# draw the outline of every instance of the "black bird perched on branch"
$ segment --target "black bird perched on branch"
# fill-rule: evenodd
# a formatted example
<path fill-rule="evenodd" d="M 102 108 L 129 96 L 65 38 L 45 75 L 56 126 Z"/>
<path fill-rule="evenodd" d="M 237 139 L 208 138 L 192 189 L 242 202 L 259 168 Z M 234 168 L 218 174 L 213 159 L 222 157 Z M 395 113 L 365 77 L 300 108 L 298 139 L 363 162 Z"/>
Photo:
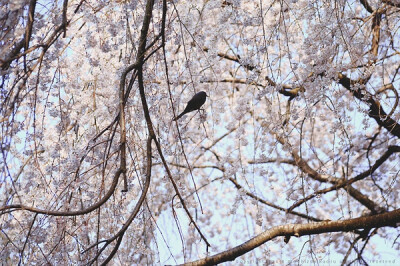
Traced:
<path fill-rule="evenodd" d="M 206 92 L 202 91 L 197 93 L 196 93 L 188 103 L 186 107 L 183 112 L 173 119 L 173 121 L 175 121 L 179 119 L 184 115 L 187 113 L 197 110 L 199 110 L 201 106 L 205 103 L 207 95 Z"/>

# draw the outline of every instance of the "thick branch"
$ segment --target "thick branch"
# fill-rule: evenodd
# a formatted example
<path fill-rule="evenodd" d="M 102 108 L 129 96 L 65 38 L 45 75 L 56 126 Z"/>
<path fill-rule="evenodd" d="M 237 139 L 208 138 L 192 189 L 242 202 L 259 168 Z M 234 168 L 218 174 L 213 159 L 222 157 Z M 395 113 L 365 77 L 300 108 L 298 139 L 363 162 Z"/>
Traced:
<path fill-rule="evenodd" d="M 367 0 L 360 0 L 360 2 L 369 13 L 373 13 L 374 11 L 370 5 L 369 4 Z"/>
<path fill-rule="evenodd" d="M 233 248 L 210 257 L 209 257 L 185 264 L 183 265 L 215 265 L 219 263 L 235 260 L 238 257 L 279 236 L 283 236 L 287 237 L 294 236 L 298 237 L 306 235 L 310 235 L 334 232 L 347 232 L 359 229 L 381 227 L 390 226 L 397 227 L 396 224 L 400 222 L 400 209 L 398 209 L 387 213 L 371 216 L 345 220 L 333 221 L 327 221 L 315 223 L 303 224 L 290 224 L 274 227 L 264 232 L 244 243 Z"/>
<path fill-rule="evenodd" d="M 374 56 L 376 57 L 378 54 L 378 49 L 380 37 L 380 27 L 382 15 L 382 10 L 377 10 L 373 16 L 372 29 L 372 35 L 373 33 L 372 42 L 372 47 L 371 51 Z"/>
<path fill-rule="evenodd" d="M 338 76 L 339 80 L 338 81 L 341 85 L 351 92 L 355 97 L 368 105 L 370 109 L 368 115 L 372 118 L 381 126 L 388 130 L 392 134 L 400 139 L 400 125 L 396 121 L 389 117 L 383 109 L 380 103 L 374 100 L 372 95 L 368 92 L 359 88 L 357 89 L 352 88 L 352 85 L 357 83 L 349 78 L 343 74 L 339 73 Z"/>
<path fill-rule="evenodd" d="M 394 3 L 393 1 L 389 0 L 382 0 L 382 2 L 391 6 L 395 7 L 400 8 L 400 3 Z"/>
<path fill-rule="evenodd" d="M 34 16 L 36 4 L 36 0 L 31 0 L 29 5 L 28 22 L 26 27 L 25 36 L 25 51 L 28 50 L 32 32 L 33 24 L 34 20 Z"/>

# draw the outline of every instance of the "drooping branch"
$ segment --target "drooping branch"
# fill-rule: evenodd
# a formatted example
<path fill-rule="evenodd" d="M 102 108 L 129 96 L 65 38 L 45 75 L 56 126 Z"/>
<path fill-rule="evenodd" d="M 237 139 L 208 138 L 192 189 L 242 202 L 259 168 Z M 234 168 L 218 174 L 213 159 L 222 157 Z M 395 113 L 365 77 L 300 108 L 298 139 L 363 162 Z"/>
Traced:
<path fill-rule="evenodd" d="M 43 214 L 54 216 L 75 216 L 87 214 L 97 209 L 105 203 L 113 194 L 118 183 L 119 177 L 122 173 L 121 169 L 118 169 L 114 176 L 111 186 L 107 192 L 103 197 L 103 198 L 96 203 L 85 209 L 77 211 L 55 211 L 40 209 L 28 206 L 21 204 L 17 204 L 7 205 L 0 207 L 0 215 L 11 211 L 22 210 L 29 211 L 34 213 Z"/>
<path fill-rule="evenodd" d="M 204 240 L 207 246 L 211 246 L 207 240 L 190 213 L 181 194 L 180 193 L 176 184 L 169 169 L 168 165 L 163 155 L 160 143 L 158 141 L 153 127 L 147 102 L 145 92 L 143 72 L 143 66 L 144 58 L 146 47 L 146 38 L 150 23 L 152 15 L 152 11 L 154 3 L 154 0 L 148 0 L 146 7 L 145 15 L 142 29 L 141 30 L 140 42 L 136 62 L 138 65 L 137 72 L 138 80 L 138 84 L 142 105 L 143 110 L 146 121 L 147 126 L 149 135 L 154 141 L 156 145 L 159 154 L 162 160 L 164 167 L 171 182 L 180 201 L 192 224 L 193 224 L 203 240 Z"/>
<path fill-rule="evenodd" d="M 111 260 L 118 250 L 119 246 L 121 243 L 124 235 L 126 231 L 129 227 L 137 215 L 146 197 L 150 185 L 152 166 L 152 154 L 151 145 L 152 139 L 149 135 L 147 142 L 146 149 L 146 173 L 144 186 L 141 194 L 130 216 L 119 231 L 112 237 L 106 240 L 100 241 L 96 243 L 84 251 L 86 252 L 92 248 L 104 242 L 104 246 L 100 249 L 96 256 L 92 259 L 91 264 L 94 263 L 107 246 L 114 241 L 117 240 L 117 242 L 112 251 L 105 261 L 101 265 L 105 265 Z"/>
<path fill-rule="evenodd" d="M 308 220 L 317 222 L 322 220 L 308 215 L 287 209 L 286 209 L 275 204 L 267 201 L 247 191 L 243 192 L 248 196 L 260 202 L 261 203 L 271 207 L 285 212 L 290 214 L 295 215 Z M 234 179 L 230 177 L 229 179 L 235 186 L 238 190 L 240 190 L 244 188 Z"/>

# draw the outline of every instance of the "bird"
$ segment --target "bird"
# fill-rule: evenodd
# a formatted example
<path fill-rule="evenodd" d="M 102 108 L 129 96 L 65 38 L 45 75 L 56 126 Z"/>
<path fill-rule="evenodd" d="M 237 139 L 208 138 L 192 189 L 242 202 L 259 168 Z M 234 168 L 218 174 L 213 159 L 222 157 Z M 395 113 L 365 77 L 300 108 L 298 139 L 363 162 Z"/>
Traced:
<path fill-rule="evenodd" d="M 173 119 L 173 121 L 177 121 L 179 119 L 184 115 L 187 113 L 197 110 L 199 110 L 201 106 L 205 103 L 207 95 L 206 92 L 202 91 L 201 91 L 197 93 L 196 93 L 189 102 L 188 102 L 186 107 L 183 112 Z"/>

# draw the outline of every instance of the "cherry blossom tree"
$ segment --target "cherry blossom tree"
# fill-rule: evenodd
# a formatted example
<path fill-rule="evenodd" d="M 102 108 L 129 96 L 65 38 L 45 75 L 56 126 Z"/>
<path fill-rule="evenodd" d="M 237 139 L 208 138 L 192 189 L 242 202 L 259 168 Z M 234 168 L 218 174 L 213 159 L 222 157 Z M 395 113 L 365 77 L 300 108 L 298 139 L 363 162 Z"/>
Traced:
<path fill-rule="evenodd" d="M 395 0 L 313 0 L 261 0 L 257 1 L 219 0 L 186 1 L 70 0 L 50 1 L 22 0 L 4 1 L 0 2 L 1 135 L 0 218 L 0 258 L 2 264 L 107 264 L 118 265 L 141 264 L 177 264 L 210 265 L 233 260 L 237 263 L 317 264 L 326 261 L 336 264 L 367 264 L 375 260 L 388 259 L 391 264 L 399 250 L 400 128 L 399 90 L 400 84 L 400 3 Z M 173 121 L 193 95 L 204 90 L 209 96 L 202 110 L 189 113 L 177 121 Z M 392 255 L 382 254 L 381 245 Z"/>

